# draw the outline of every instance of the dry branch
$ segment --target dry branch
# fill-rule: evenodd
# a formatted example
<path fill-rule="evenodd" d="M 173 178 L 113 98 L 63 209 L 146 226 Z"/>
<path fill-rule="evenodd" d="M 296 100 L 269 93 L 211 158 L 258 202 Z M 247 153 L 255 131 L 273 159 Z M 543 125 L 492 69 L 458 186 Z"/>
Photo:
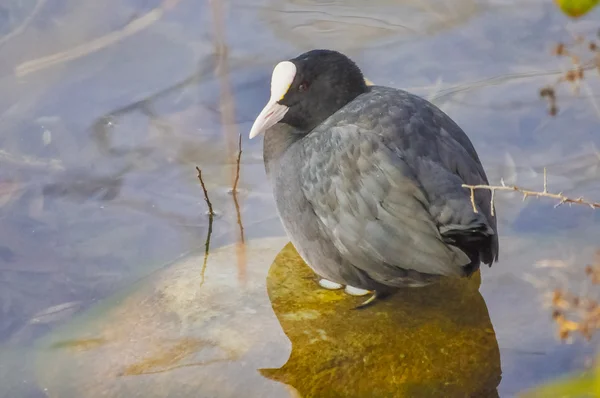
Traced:
<path fill-rule="evenodd" d="M 245 243 L 243 223 L 242 220 L 240 207 L 237 194 L 237 188 L 240 176 L 240 170 L 242 150 L 242 138 L 240 133 L 238 143 L 238 154 L 236 162 L 236 174 L 235 179 L 232 190 L 232 194 L 236 211 L 236 217 L 240 232 L 240 243 Z"/>
<path fill-rule="evenodd" d="M 199 287 L 200 287 L 204 284 L 205 280 L 205 275 L 207 268 L 207 264 L 210 248 L 210 243 L 212 232 L 213 221 L 213 217 L 209 215 L 209 222 L 206 240 L 205 241 L 205 248 L 203 260 L 203 263 L 201 271 L 201 279 Z"/>
<path fill-rule="evenodd" d="M 235 178 L 232 190 L 233 194 L 236 195 L 237 193 L 237 187 L 239 182 L 240 174 L 241 159 L 242 151 L 242 138 L 241 134 L 239 134 L 238 141 L 238 152 L 236 162 L 236 171 Z"/>
<path fill-rule="evenodd" d="M 552 193 L 548 191 L 547 177 L 546 168 L 544 168 L 544 176 L 543 178 L 544 190 L 541 192 L 529 189 L 525 189 L 514 185 L 506 185 L 503 179 L 501 179 L 501 186 L 481 185 L 473 185 L 463 184 L 462 187 L 470 189 L 470 196 L 472 207 L 475 213 L 479 213 L 478 212 L 475 202 L 475 190 L 480 189 L 491 190 L 491 206 L 492 216 L 494 216 L 494 209 L 495 191 L 507 191 L 518 192 L 522 194 L 524 200 L 528 197 L 546 197 L 558 200 L 558 203 L 554 206 L 557 207 L 565 203 L 574 204 L 586 205 L 594 209 L 600 208 L 600 202 L 592 202 L 585 200 L 581 197 L 575 199 L 565 196 L 562 192 L 556 193 Z"/>
<path fill-rule="evenodd" d="M 244 230 L 240 205 L 238 199 L 238 193 L 237 188 L 240 176 L 240 170 L 242 150 L 242 137 L 240 133 L 238 141 L 238 153 L 236 161 L 236 172 L 235 179 L 232 190 L 232 195 L 236 212 L 236 216 L 240 237 L 236 247 L 236 252 L 238 260 L 238 277 L 240 281 L 245 281 L 246 277 L 246 268 L 245 243 Z"/>
<path fill-rule="evenodd" d="M 215 214 L 213 210 L 212 204 L 209 198 L 207 189 L 204 182 L 202 178 L 202 173 L 200 168 L 196 166 L 196 171 L 197 169 L 198 174 L 197 176 L 201 184 L 202 190 L 203 188 L 204 198 L 208 207 L 209 219 L 210 217 L 211 221 Z"/>
<path fill-rule="evenodd" d="M 207 189 L 204 182 L 202 178 L 202 173 L 200 168 L 196 167 L 198 174 L 197 176 L 199 180 L 204 193 L 204 197 L 208 207 L 209 222 L 207 236 L 205 242 L 205 249 L 202 268 L 201 272 L 201 276 L 200 287 L 204 284 L 205 280 L 205 273 L 207 268 L 207 264 L 210 247 L 210 241 L 212 233 L 212 227 L 215 214 L 213 210 L 212 204 L 209 198 Z"/>

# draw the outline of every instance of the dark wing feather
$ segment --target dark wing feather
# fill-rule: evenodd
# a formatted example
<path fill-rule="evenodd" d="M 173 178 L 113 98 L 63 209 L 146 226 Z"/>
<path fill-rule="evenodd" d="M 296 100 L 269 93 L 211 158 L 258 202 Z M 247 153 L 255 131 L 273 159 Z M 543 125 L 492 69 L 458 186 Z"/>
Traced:
<path fill-rule="evenodd" d="M 402 104 L 402 112 L 396 107 L 389 107 L 389 118 L 394 124 L 407 115 L 411 122 L 395 134 L 384 135 L 387 143 L 408 157 L 409 164 L 413 165 L 419 180 L 423 184 L 431 203 L 430 211 L 435 218 L 443 235 L 449 242 L 453 242 L 469 255 L 476 263 L 480 260 L 489 265 L 498 260 L 499 246 L 496 219 L 492 214 L 491 192 L 487 190 L 476 190 L 474 197 L 479 214 L 473 212 L 469 190 L 462 187 L 462 184 L 475 185 L 488 185 L 488 179 L 478 156 L 470 140 L 459 126 L 446 114 L 428 101 L 404 91 L 384 88 L 380 92 L 381 100 L 390 95 L 397 98 L 388 103 Z"/>
<path fill-rule="evenodd" d="M 461 252 L 446 245 L 428 210 L 429 204 L 420 185 L 411 170 L 398 155 L 381 143 L 379 137 L 368 133 L 363 134 L 354 125 L 341 127 L 334 127 L 304 140 L 304 153 L 302 157 L 306 161 L 300 169 L 303 192 L 323 226 L 323 231 L 345 259 L 380 282 L 391 282 L 400 275 L 398 268 L 436 275 L 462 275 L 462 266 L 469 264 L 469 259 Z"/>
<path fill-rule="evenodd" d="M 376 271 L 378 281 L 390 281 L 396 277 L 398 268 L 415 270 L 421 273 L 440 275 L 460 275 L 470 271 L 463 268 L 473 263 L 479 264 L 479 252 L 484 261 L 497 255 L 497 241 L 495 233 L 495 221 L 489 222 L 489 202 L 476 198 L 480 214 L 472 211 L 468 190 L 461 187 L 463 183 L 473 184 L 486 182 L 484 171 L 471 146 L 458 141 L 454 136 L 466 136 L 446 115 L 424 100 L 415 102 L 416 97 L 398 90 L 376 87 L 334 115 L 302 140 L 304 164 L 300 170 L 303 192 L 323 226 L 323 231 L 331 240 L 343 257 L 357 267 L 371 273 Z"/>

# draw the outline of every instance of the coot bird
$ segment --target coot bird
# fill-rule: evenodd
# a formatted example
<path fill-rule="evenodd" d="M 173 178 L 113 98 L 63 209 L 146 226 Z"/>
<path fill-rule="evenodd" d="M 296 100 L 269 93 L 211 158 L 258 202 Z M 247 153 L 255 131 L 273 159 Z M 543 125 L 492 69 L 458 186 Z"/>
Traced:
<path fill-rule="evenodd" d="M 474 212 L 469 191 L 462 184 L 488 184 L 487 177 L 472 143 L 460 127 L 445 113 L 423 98 L 399 89 L 366 84 L 360 68 L 344 54 L 330 50 L 312 50 L 290 60 L 278 63 L 272 73 L 270 99 L 255 121 L 250 132 L 250 139 L 264 132 L 264 165 L 272 184 L 278 213 L 288 236 L 300 255 L 321 279 L 321 286 L 332 289 L 345 288 L 347 293 L 355 295 L 374 293 L 367 303 L 398 288 L 428 285 L 442 277 L 469 276 L 479 268 L 481 262 L 489 265 L 498 260 L 499 245 L 495 218 L 492 214 L 490 192 L 483 190 L 476 191 L 475 202 L 478 212 Z"/>

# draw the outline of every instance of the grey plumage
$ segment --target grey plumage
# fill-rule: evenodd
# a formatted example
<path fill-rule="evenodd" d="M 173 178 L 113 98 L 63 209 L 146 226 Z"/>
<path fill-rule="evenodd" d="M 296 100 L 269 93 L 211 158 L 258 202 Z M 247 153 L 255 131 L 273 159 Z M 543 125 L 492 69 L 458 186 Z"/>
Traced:
<path fill-rule="evenodd" d="M 272 183 L 278 212 L 290 239 L 302 257 L 321 276 L 339 283 L 370 290 L 384 290 L 390 288 L 428 284 L 443 276 L 466 276 L 479 267 L 480 261 L 490 265 L 499 258 L 496 221 L 491 212 L 489 191 L 478 190 L 474 198 L 479 213 L 473 212 L 469 191 L 462 184 L 488 184 L 487 178 L 476 152 L 464 132 L 442 111 L 422 98 L 401 90 L 373 85 L 307 134 L 300 134 L 287 124 L 279 123 L 265 132 L 264 154 L 265 166 Z"/>

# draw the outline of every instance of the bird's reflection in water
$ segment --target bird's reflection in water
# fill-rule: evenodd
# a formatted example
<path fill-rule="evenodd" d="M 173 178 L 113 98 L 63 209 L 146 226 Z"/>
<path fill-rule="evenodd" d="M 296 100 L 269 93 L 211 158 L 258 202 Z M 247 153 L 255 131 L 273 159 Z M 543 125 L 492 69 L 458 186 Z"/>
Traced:
<path fill-rule="evenodd" d="M 454 279 L 426 287 L 402 290 L 388 299 L 362 310 L 352 310 L 364 298 L 348 296 L 341 291 L 328 291 L 320 288 L 314 281 L 314 275 L 301 259 L 290 243 L 279 254 L 271 267 L 267 280 L 268 293 L 274 310 L 282 327 L 292 344 L 292 352 L 286 364 L 278 369 L 260 369 L 263 376 L 292 386 L 304 397 L 498 397 L 497 388 L 501 378 L 501 370 L 499 348 L 485 302 L 479 291 L 480 277 L 478 272 L 469 279 Z"/>

